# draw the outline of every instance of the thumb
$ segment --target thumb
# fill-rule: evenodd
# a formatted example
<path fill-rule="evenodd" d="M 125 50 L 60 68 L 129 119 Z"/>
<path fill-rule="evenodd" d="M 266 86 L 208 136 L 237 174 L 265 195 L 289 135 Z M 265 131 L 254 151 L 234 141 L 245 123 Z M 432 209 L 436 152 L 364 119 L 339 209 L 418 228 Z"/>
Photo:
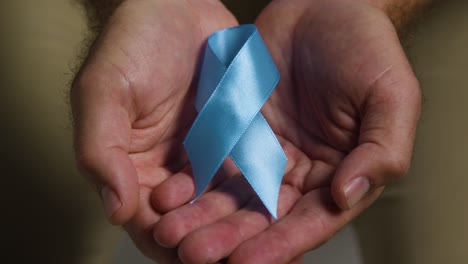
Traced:
<path fill-rule="evenodd" d="M 131 131 L 130 110 L 126 105 L 132 105 L 126 101 L 130 100 L 131 96 L 126 96 L 123 88 L 125 83 L 120 74 L 114 74 L 110 71 L 102 72 L 102 68 L 98 70 L 87 69 L 85 73 L 79 74 L 73 85 L 70 96 L 74 123 L 74 139 L 77 164 L 81 172 L 99 194 L 102 200 L 105 213 L 110 223 L 121 225 L 128 221 L 136 212 L 138 205 L 139 190 L 136 170 L 129 156 L 129 151 Z"/>
<path fill-rule="evenodd" d="M 346 210 L 355 206 L 369 193 L 378 188 L 402 178 L 408 171 L 411 158 L 416 127 L 420 112 L 421 96 L 418 83 L 412 72 L 398 75 L 407 77 L 397 82 L 383 75 L 368 95 L 361 114 L 361 123 L 358 146 L 346 156 L 337 169 L 332 184 L 332 196 L 339 207 Z M 385 82 L 390 84 L 385 86 Z"/>

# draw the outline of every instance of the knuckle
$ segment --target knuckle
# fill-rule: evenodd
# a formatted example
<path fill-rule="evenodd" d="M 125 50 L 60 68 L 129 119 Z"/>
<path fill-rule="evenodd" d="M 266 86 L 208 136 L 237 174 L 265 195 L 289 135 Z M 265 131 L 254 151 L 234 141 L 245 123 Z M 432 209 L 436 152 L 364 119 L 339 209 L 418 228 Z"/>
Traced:
<path fill-rule="evenodd" d="M 91 87 L 95 87 L 102 83 L 102 77 L 99 70 L 93 70 L 93 66 L 91 65 L 84 65 L 82 69 L 78 72 L 73 81 L 71 87 L 71 96 L 77 96 L 79 91 L 83 90 L 84 89 L 90 89 Z"/>
<path fill-rule="evenodd" d="M 178 250 L 178 253 L 182 260 L 185 260 L 184 264 L 185 263 L 197 264 L 200 263 L 216 263 L 217 259 L 213 256 L 213 245 L 209 243 L 204 243 L 195 239 L 191 239 L 191 241 L 183 241 Z"/>
<path fill-rule="evenodd" d="M 86 152 L 80 151 L 75 151 L 75 165 L 78 170 L 83 178 L 90 184 L 90 186 L 94 191 L 99 192 L 102 187 L 102 183 L 98 176 L 99 175 L 97 167 L 98 162 L 94 155 L 87 154 Z"/>
<path fill-rule="evenodd" d="M 389 174 L 391 179 L 397 181 L 402 179 L 408 173 L 410 166 L 410 162 L 407 158 L 399 156 L 394 156 L 389 162 L 388 166 L 389 170 Z"/>
<path fill-rule="evenodd" d="M 76 151 L 75 157 L 75 161 L 78 168 L 86 170 L 90 169 L 93 165 L 93 158 L 89 155 L 83 151 Z"/>
<path fill-rule="evenodd" d="M 86 142 L 83 140 L 75 140 L 75 162 L 78 168 L 87 171 L 85 172 L 90 172 L 94 171 L 98 168 L 100 163 L 102 163 L 102 158 L 104 155 L 104 153 L 99 153 L 98 149 L 90 143 Z"/>
<path fill-rule="evenodd" d="M 162 218 L 157 224 L 154 229 L 153 235 L 158 244 L 164 247 L 175 248 L 179 243 L 185 235 L 183 227 L 183 222 L 180 221 L 176 215 L 169 213 Z"/>
<path fill-rule="evenodd" d="M 96 162 L 94 155 L 92 155 L 84 151 L 79 150 L 75 152 L 75 162 L 78 169 L 83 173 L 88 173 L 92 171 L 95 166 Z"/>

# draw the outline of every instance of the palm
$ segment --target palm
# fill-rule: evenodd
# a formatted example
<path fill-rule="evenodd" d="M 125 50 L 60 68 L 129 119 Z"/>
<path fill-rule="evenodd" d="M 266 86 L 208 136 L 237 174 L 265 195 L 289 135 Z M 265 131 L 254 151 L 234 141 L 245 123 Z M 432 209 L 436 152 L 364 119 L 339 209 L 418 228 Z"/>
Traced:
<path fill-rule="evenodd" d="M 115 12 L 94 47 L 80 75 L 79 82 L 72 91 L 73 104 L 78 133 L 77 146 L 102 147 L 106 152 L 89 149 L 78 150 L 85 155 L 83 166 L 90 171 L 106 174 L 112 169 L 115 175 L 125 175 L 117 180 L 122 185 L 119 196 L 127 202 L 119 214 L 110 219 L 116 223 L 125 222 L 124 226 L 138 246 L 146 255 L 158 261 L 173 260 L 176 256 L 173 252 L 159 248 L 152 238 L 152 226 L 160 219 L 160 214 L 150 206 L 151 191 L 167 178 L 177 173 L 182 175 L 187 162 L 181 146 L 182 139 L 195 116 L 192 85 L 201 49 L 208 35 L 219 29 L 237 25 L 236 20 L 221 4 L 211 1 L 199 1 L 195 3 L 166 1 L 148 1 L 130 0 L 124 2 Z M 112 163 L 112 168 L 95 166 L 97 158 L 103 164 Z M 132 213 L 126 208 L 133 203 L 137 211 Z M 93 127 L 93 133 L 87 133 L 87 128 L 81 124 Z M 139 197 L 133 194 L 139 193 Z"/>
<path fill-rule="evenodd" d="M 365 95 L 372 86 L 371 79 L 377 80 L 380 74 L 390 66 L 392 62 L 377 59 L 384 49 L 398 39 L 391 39 L 387 32 L 381 30 L 381 24 L 392 26 L 383 15 L 372 18 L 361 15 L 366 13 L 366 9 L 353 4 L 348 7 L 341 6 L 343 13 L 335 12 L 334 18 L 322 18 L 312 10 L 302 18 L 300 12 L 292 12 L 293 6 L 277 1 L 264 11 L 257 21 L 259 27 L 280 70 L 282 77 L 277 89 L 263 109 L 264 113 L 273 129 L 282 140 L 290 163 L 295 164 L 300 163 L 300 167 L 290 165 L 291 171 L 285 174 L 283 183 L 292 185 L 304 194 L 320 186 L 328 186 L 334 171 L 345 156 L 357 146 L 360 129 L 361 108 L 365 102 Z M 290 21 L 277 18 L 288 12 L 297 14 L 297 18 L 289 16 Z M 334 23 L 335 27 L 323 27 L 327 23 Z M 321 19 L 320 28 L 313 25 Z M 341 25 L 340 19 L 347 21 Z M 377 58 L 372 60 L 366 58 Z"/>
<path fill-rule="evenodd" d="M 337 196 L 331 185 L 336 171 L 345 159 L 357 146 L 372 147 L 373 135 L 381 124 L 379 120 L 368 121 L 375 118 L 365 112 L 369 95 L 375 93 L 374 97 L 382 99 L 389 95 L 381 82 L 412 75 L 399 47 L 398 39 L 388 18 L 368 5 L 352 3 L 345 1 L 327 1 L 326 8 L 332 9 L 334 16 L 320 14 L 330 10 L 310 10 L 304 7 L 305 0 L 288 1 L 276 0 L 261 14 L 256 23 L 281 73 L 281 80 L 271 97 L 261 110 L 279 139 L 288 157 L 288 163 L 280 192 L 278 214 L 282 219 L 273 225 L 267 214 L 254 194 L 236 190 L 246 186 L 234 178 L 229 178 L 218 187 L 201 197 L 198 205 L 187 205 L 173 211 L 163 217 L 156 229 L 155 236 L 160 243 L 169 246 L 179 245 L 179 255 L 190 263 L 201 263 L 213 261 L 229 256 L 230 260 L 241 263 L 283 263 L 291 260 L 295 256 L 321 244 L 366 207 L 377 197 L 381 189 L 376 190 L 352 210 L 341 212 L 337 209 L 334 200 L 343 207 L 344 199 Z M 270 251 L 278 248 L 278 252 Z"/>
<path fill-rule="evenodd" d="M 291 185 L 304 194 L 324 188 L 332 188 L 326 197 L 332 205 L 333 198 L 343 209 L 346 202 L 331 185 L 335 173 L 345 157 L 358 147 L 371 149 L 373 144 L 379 144 L 379 139 L 373 135 L 384 126 L 378 113 L 371 113 L 374 104 L 385 105 L 392 96 L 406 96 L 393 89 L 393 84 L 415 78 L 404 56 L 392 23 L 383 12 L 367 4 L 349 3 L 341 0 L 331 1 L 307 10 L 304 14 L 294 8 L 301 8 L 301 0 L 294 1 L 299 5 L 294 5 L 287 1 L 278 0 L 263 12 L 257 22 L 281 70 L 282 79 L 275 93 L 264 108 L 265 114 L 276 133 L 284 139 L 286 151 L 290 152 L 289 158 L 292 164 L 301 164 L 292 167 L 290 172 L 285 174 L 283 183 Z M 298 16 L 285 16 L 288 12 Z M 278 17 L 287 18 L 279 20 Z"/>

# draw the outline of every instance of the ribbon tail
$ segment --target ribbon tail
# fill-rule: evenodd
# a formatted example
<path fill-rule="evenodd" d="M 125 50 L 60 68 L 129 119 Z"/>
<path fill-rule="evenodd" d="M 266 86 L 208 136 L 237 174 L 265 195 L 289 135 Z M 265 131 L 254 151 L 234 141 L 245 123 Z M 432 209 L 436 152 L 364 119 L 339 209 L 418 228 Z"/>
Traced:
<path fill-rule="evenodd" d="M 231 158 L 243 174 L 246 179 L 250 184 L 266 208 L 273 217 L 277 220 L 277 208 L 279 192 L 284 171 L 287 163 L 287 159 L 275 135 L 263 117 L 259 112 L 254 119 L 251 124 L 231 152 Z"/>

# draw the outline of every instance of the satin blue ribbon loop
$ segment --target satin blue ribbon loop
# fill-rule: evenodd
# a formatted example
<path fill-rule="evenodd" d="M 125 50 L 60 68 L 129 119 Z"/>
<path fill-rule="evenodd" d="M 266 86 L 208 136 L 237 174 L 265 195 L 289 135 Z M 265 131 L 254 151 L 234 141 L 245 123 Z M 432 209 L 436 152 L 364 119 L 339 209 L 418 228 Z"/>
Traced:
<path fill-rule="evenodd" d="M 229 155 L 239 169 L 250 184 L 271 215 L 276 219 L 279 190 L 287 161 L 286 157 L 275 135 L 260 112 L 261 108 L 273 91 L 279 80 L 279 73 L 260 35 L 255 26 L 249 24 L 223 30 L 216 32 L 209 37 L 204 56 L 195 104 L 198 114 L 184 142 L 185 148 L 191 163 L 195 181 L 196 191 L 195 200 L 201 195 L 225 159 Z"/>

